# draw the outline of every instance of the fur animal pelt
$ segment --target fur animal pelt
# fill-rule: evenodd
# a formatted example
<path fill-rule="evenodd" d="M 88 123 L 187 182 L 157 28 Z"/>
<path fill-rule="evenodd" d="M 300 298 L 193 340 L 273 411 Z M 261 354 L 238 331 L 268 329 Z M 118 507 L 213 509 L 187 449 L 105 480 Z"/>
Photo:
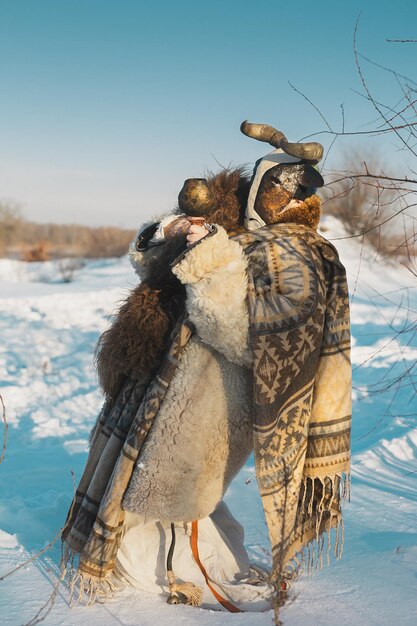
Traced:
<path fill-rule="evenodd" d="M 217 469 L 220 460 L 210 453 L 218 448 L 207 444 L 207 435 L 216 431 L 217 408 L 212 412 L 212 399 L 199 405 L 204 392 L 220 399 L 229 414 L 235 399 L 248 398 L 249 415 L 253 426 L 256 472 L 272 542 L 274 580 L 278 587 L 285 568 L 300 565 L 297 555 L 311 540 L 318 539 L 320 556 L 325 545 L 321 533 L 341 524 L 340 491 L 343 476 L 349 470 L 350 386 L 348 296 L 344 270 L 332 246 L 307 226 L 278 224 L 241 235 L 231 241 L 223 229 L 211 233 L 175 264 L 177 274 L 190 294 L 197 287 L 204 291 L 208 305 L 222 286 L 224 302 L 231 305 L 227 295 L 240 278 L 247 287 L 240 302 L 248 317 L 246 322 L 252 359 L 252 371 L 243 368 L 242 374 L 248 374 L 248 393 L 230 393 L 230 385 L 221 377 L 224 385 L 206 381 L 206 369 L 201 350 L 215 359 L 217 350 L 209 344 L 205 349 L 196 318 L 186 318 L 176 325 L 161 367 L 149 384 L 128 379 L 115 403 L 106 403 L 92 445 L 88 462 L 63 534 L 67 550 L 66 562 L 73 553 L 81 555 L 76 575 L 83 591 L 87 588 L 91 597 L 106 586 L 123 533 L 125 498 L 135 472 L 153 475 L 154 464 L 145 455 L 166 431 L 165 410 L 177 411 L 176 428 L 168 430 L 168 441 L 177 451 L 169 458 L 168 473 L 181 478 L 172 485 L 177 491 L 176 502 L 184 500 L 189 491 L 186 482 L 195 478 L 188 470 L 190 457 L 198 460 L 203 480 L 196 484 L 201 503 L 205 504 L 198 486 L 207 491 L 213 487 L 213 472 L 206 463 Z M 216 285 L 219 257 L 229 257 L 234 249 L 239 257 L 223 266 L 225 273 L 238 272 L 233 280 L 220 279 Z M 157 486 L 147 483 L 165 504 L 173 489 L 163 489 L 160 480 Z M 213 330 L 219 331 L 227 312 L 221 307 L 220 315 L 212 320 Z M 182 367 L 188 373 L 200 372 L 199 379 L 193 381 L 180 376 Z M 190 428 L 189 415 L 206 420 L 204 431 L 198 418 Z M 202 291 L 187 301 L 187 307 L 204 295 Z M 187 358 L 199 344 L 201 349 L 187 364 Z M 196 444 L 188 444 L 190 432 L 195 433 Z M 175 475 L 171 465 L 175 460 L 181 472 Z M 157 453 L 153 458 L 157 465 L 165 459 Z M 184 429 L 187 434 L 186 445 L 182 446 Z M 234 404 L 237 418 L 242 410 Z M 218 431 L 225 442 L 228 434 Z M 341 542 L 336 538 L 336 555 Z M 175 402 L 168 407 L 171 393 Z M 244 316 L 238 311 L 237 321 Z M 348 481 L 343 492 L 347 495 Z"/>
<path fill-rule="evenodd" d="M 135 288 L 121 307 L 110 328 L 101 335 L 97 346 L 96 355 L 97 367 L 100 384 L 108 399 L 115 399 L 119 390 L 126 378 L 130 376 L 135 380 L 150 378 L 160 364 L 161 358 L 170 334 L 179 315 L 182 311 L 185 297 L 185 292 L 178 280 L 178 285 L 170 285 L 160 289 L 142 283 Z"/>
<path fill-rule="evenodd" d="M 209 189 L 214 195 L 216 202 L 216 208 L 206 216 L 206 222 L 218 224 L 224 227 L 230 237 L 245 231 L 244 225 L 244 215 L 246 208 L 250 186 L 250 180 L 243 167 L 238 167 L 231 169 L 225 169 L 216 174 L 211 174 L 207 177 L 207 181 Z"/>
<path fill-rule="evenodd" d="M 185 289 L 171 271 L 170 264 L 186 247 L 185 236 L 180 236 L 146 250 L 146 255 L 136 246 L 138 241 L 132 243 L 130 255 L 132 263 L 136 267 L 142 283 L 134 289 L 120 308 L 110 328 L 101 335 L 96 350 L 96 360 L 100 384 L 107 398 L 114 400 L 125 379 L 129 376 L 136 381 L 153 374 L 159 366 L 171 332 L 184 307 Z M 207 178 L 208 184 L 216 200 L 216 207 L 206 218 L 208 222 L 223 226 L 230 236 L 244 231 L 243 218 L 249 187 L 249 180 L 242 168 L 224 170 Z"/>
<path fill-rule="evenodd" d="M 319 223 L 321 202 L 319 197 L 314 194 L 304 200 L 302 205 L 283 210 L 275 215 L 274 223 L 294 223 L 308 226 L 314 230 L 316 230 Z"/>

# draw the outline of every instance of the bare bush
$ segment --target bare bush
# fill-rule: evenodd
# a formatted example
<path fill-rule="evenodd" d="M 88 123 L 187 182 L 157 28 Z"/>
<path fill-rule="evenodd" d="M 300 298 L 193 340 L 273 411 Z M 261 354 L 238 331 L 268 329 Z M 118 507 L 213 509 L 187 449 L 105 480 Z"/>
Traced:
<path fill-rule="evenodd" d="M 323 210 L 324 214 L 335 216 L 341 220 L 348 235 L 361 237 L 364 244 L 369 246 L 378 253 L 380 258 L 403 261 L 414 253 L 415 237 L 408 242 L 405 241 L 400 209 L 400 201 L 397 190 L 377 177 L 369 179 L 358 176 L 357 163 L 361 164 L 365 173 L 371 171 L 383 173 L 383 169 L 373 155 L 365 160 L 356 154 L 351 154 L 346 160 L 346 166 L 340 172 L 331 172 L 328 176 L 327 186 L 323 190 Z"/>
<path fill-rule="evenodd" d="M 129 245 L 134 235 L 134 231 L 126 231 L 113 227 L 100 227 L 100 228 L 90 229 L 85 252 L 85 256 L 92 258 L 111 257 L 119 257 L 127 253 Z"/>
<path fill-rule="evenodd" d="M 68 283 L 73 281 L 77 271 L 83 268 L 85 264 L 82 258 L 70 258 L 68 259 L 61 259 L 58 263 L 58 269 L 64 283 Z"/>
<path fill-rule="evenodd" d="M 40 241 L 31 247 L 22 250 L 22 257 L 24 261 L 29 262 L 44 262 L 50 259 L 48 248 L 48 243 L 44 241 Z"/>

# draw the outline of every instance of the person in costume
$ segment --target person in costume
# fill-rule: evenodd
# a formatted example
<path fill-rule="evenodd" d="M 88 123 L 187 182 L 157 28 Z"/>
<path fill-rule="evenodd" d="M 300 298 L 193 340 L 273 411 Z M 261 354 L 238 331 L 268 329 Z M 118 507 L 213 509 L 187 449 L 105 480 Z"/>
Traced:
<path fill-rule="evenodd" d="M 314 166 L 322 157 L 321 144 L 292 144 L 275 128 L 244 122 L 241 128 L 246 135 L 273 145 L 276 149 L 257 163 L 251 181 L 240 168 L 203 179 L 188 179 L 181 190 L 176 211 L 141 228 L 129 254 L 141 281 L 122 306 L 111 327 L 100 339 L 97 353 L 98 373 L 107 400 L 92 431 L 89 458 L 63 533 L 65 564 L 78 555 L 78 568 L 71 570 L 71 585 L 78 585 L 80 595 L 105 597 L 121 584 L 128 583 L 140 589 L 168 593 L 170 603 L 182 602 L 233 611 L 266 609 L 294 575 L 312 566 L 311 558 L 303 562 L 304 549 L 316 542 L 318 559 L 322 561 L 325 533 L 336 527 L 335 551 L 338 556 L 342 543 L 341 496 L 347 495 L 350 449 L 351 390 L 349 311 L 345 271 L 333 246 L 317 233 L 321 204 L 314 192 L 324 181 Z M 244 547 L 243 531 L 222 500 L 226 490 L 254 447 L 257 480 L 262 498 L 272 546 L 272 570 L 269 574 L 252 566 Z"/>

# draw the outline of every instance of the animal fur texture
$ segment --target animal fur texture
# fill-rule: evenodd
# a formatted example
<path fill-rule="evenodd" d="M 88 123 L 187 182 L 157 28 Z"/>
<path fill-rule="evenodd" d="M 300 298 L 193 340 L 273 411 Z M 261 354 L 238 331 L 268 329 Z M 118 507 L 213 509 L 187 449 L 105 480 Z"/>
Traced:
<path fill-rule="evenodd" d="M 190 341 L 182 357 L 181 362 L 142 450 L 123 500 L 123 508 L 131 512 L 145 515 L 150 519 L 177 521 L 190 521 L 207 517 L 222 498 L 230 482 L 245 462 L 252 449 L 252 426 L 250 410 L 250 400 L 252 393 L 252 379 L 250 371 L 230 362 L 220 353 L 195 338 Z"/>
<path fill-rule="evenodd" d="M 239 167 L 232 169 L 225 169 L 216 174 L 211 174 L 207 177 L 207 181 L 209 189 L 214 195 L 216 202 L 216 208 L 205 217 L 207 222 L 220 225 L 224 227 L 230 237 L 245 231 L 244 225 L 244 218 L 250 187 L 250 178 L 247 176 L 243 167 Z"/>
<path fill-rule="evenodd" d="M 185 289 L 171 271 L 170 264 L 185 247 L 185 236 L 149 249 L 146 254 L 136 249 L 136 245 L 133 241 L 130 248 L 130 259 L 142 281 L 130 294 L 117 313 L 110 328 L 101 335 L 96 350 L 97 368 L 100 384 L 108 399 L 115 399 L 124 380 L 129 376 L 136 380 L 151 376 L 159 366 L 167 341 L 176 321 L 184 309 Z"/>
<path fill-rule="evenodd" d="M 96 351 L 96 361 L 100 384 L 107 398 L 114 399 L 127 376 L 139 380 L 155 371 L 160 364 L 172 328 L 183 310 L 185 294 L 184 288 L 172 272 L 170 264 L 186 249 L 185 236 L 176 237 L 159 245 L 150 246 L 145 250 L 137 249 L 137 243 L 145 229 L 151 227 L 153 223 L 149 222 L 142 226 L 135 241 L 131 244 L 129 252 L 132 265 L 142 282 L 130 294 L 117 313 L 110 328 L 100 337 Z M 243 230 L 243 215 L 247 199 L 249 180 L 245 175 L 242 167 L 210 175 L 207 179 L 211 191 L 216 199 L 216 209 L 206 217 L 207 221 L 224 226 L 230 236 Z"/>
<path fill-rule="evenodd" d="M 136 465 L 123 501 L 123 507 L 130 512 L 145 514 L 151 518 L 178 521 L 189 521 L 203 518 L 210 514 L 221 499 L 231 480 L 243 465 L 252 449 L 252 425 L 250 408 L 252 403 L 252 376 L 249 369 L 241 366 L 251 361 L 248 346 L 248 316 L 245 302 L 247 292 L 246 259 L 240 244 L 229 239 L 225 230 L 219 226 L 216 232 L 202 240 L 174 265 L 173 271 L 186 287 L 187 296 L 186 305 L 189 316 L 197 331 L 189 341 Z"/>
<path fill-rule="evenodd" d="M 283 210 L 274 217 L 273 223 L 293 223 L 308 226 L 314 230 L 316 230 L 319 223 L 321 210 L 321 201 L 319 197 L 314 194 L 304 200 L 300 206 Z"/>
<path fill-rule="evenodd" d="M 152 374 L 158 367 L 170 333 L 179 314 L 183 310 L 184 293 L 180 286 L 166 287 L 159 289 L 150 287 L 147 283 L 141 283 L 131 293 L 120 309 L 111 327 L 100 336 L 96 352 L 97 368 L 100 383 L 107 398 L 115 399 L 124 381 L 129 376 L 139 381 L 145 377 L 150 378 Z"/>
<path fill-rule="evenodd" d="M 196 327 L 198 335 L 202 341 L 216 349 L 232 362 L 241 365 L 250 365 L 251 357 L 248 346 L 248 329 L 249 323 L 246 303 L 247 289 L 247 280 L 246 276 L 247 260 L 240 244 L 230 240 L 225 229 L 218 227 L 215 235 L 200 241 L 201 248 L 196 247 L 188 252 L 183 259 L 173 267 L 173 272 L 186 287 L 186 308 L 190 319 Z"/>
<path fill-rule="evenodd" d="M 316 537 L 322 550 L 321 531 L 341 524 L 339 493 L 343 473 L 348 471 L 348 316 L 348 296 L 342 268 L 334 250 L 311 229 L 317 222 L 320 201 L 312 197 L 294 212 L 282 210 L 280 224 L 247 232 L 242 227 L 248 184 L 241 171 L 220 173 L 211 183 L 218 186 L 218 212 L 206 218 L 218 226 L 201 240 L 186 249 L 184 239 L 147 246 L 132 244 L 131 259 L 143 283 L 126 303 L 98 347 L 102 383 L 110 390 L 92 438 L 89 458 L 63 533 L 67 558 L 79 554 L 77 574 L 82 590 L 88 589 L 91 597 L 106 586 L 122 538 L 125 511 L 151 519 L 184 522 L 204 518 L 212 512 L 256 442 L 256 470 L 272 543 L 275 581 L 279 584 L 285 564 Z M 183 299 L 173 311 L 162 306 L 180 295 Z M 179 319 L 169 340 L 167 335 L 175 317 Z M 344 379 L 341 397 L 339 371 Z M 112 400 L 121 381 L 122 391 Z M 120 366 L 125 380 L 118 380 Z M 180 315 L 185 306 L 189 317 Z M 314 314 L 313 325 L 306 318 Z M 275 405 L 263 401 L 272 397 Z"/>
<path fill-rule="evenodd" d="M 146 251 L 137 249 L 137 242 L 141 233 L 152 224 L 147 222 L 140 230 L 137 238 L 130 246 L 130 260 L 142 282 L 131 293 L 116 315 L 112 325 L 100 338 L 96 352 L 96 357 L 99 380 L 107 398 L 115 398 L 120 387 L 128 375 L 139 380 L 147 373 L 156 371 L 159 365 L 170 333 L 183 308 L 185 294 L 184 289 L 171 270 L 170 264 L 186 249 L 185 237 L 178 237 L 159 245 L 149 247 Z M 225 169 L 216 174 L 210 174 L 207 178 L 208 185 L 216 200 L 216 207 L 206 218 L 208 222 L 223 226 L 230 237 L 245 231 L 243 224 L 250 184 L 249 178 L 245 174 L 244 167 L 232 169 Z M 305 224 L 313 228 L 317 227 L 320 215 L 320 200 L 316 195 L 306 199 L 302 207 L 285 211 L 276 217 L 276 222 L 291 222 Z M 207 339 L 206 334 L 201 326 L 202 331 Z M 196 303 L 194 310 L 198 308 Z"/>

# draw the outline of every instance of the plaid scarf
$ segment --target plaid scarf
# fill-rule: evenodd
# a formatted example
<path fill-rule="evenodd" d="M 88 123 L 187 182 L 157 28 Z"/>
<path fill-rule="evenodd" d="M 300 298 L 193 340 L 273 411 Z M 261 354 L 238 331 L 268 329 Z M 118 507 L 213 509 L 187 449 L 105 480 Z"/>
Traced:
<path fill-rule="evenodd" d="M 193 331 L 192 323 L 183 317 L 176 325 L 172 333 L 170 345 L 158 372 L 152 380 L 138 382 L 127 380 L 114 403 L 105 403 L 93 436 L 85 469 L 69 511 L 62 535 L 63 548 L 62 579 L 69 573 L 71 594 L 75 585 L 79 586 L 79 602 L 83 599 L 84 592 L 88 593 L 88 600 L 92 602 L 98 596 L 106 596 L 113 591 L 111 577 L 123 530 L 124 514 L 122 507 L 122 499 L 129 482 L 135 464 L 174 374 L 184 349 Z M 73 563 L 78 554 L 78 565 L 75 571 Z"/>

